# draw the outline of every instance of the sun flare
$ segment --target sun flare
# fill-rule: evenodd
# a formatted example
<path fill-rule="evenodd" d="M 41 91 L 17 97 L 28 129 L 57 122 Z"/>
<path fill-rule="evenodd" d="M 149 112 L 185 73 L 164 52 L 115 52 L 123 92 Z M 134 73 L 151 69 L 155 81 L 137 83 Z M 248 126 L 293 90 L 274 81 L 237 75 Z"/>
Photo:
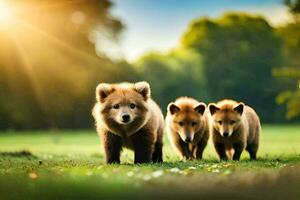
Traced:
<path fill-rule="evenodd" d="M 7 25 L 11 23 L 13 18 L 13 14 L 11 9 L 4 1 L 0 0 L 0 25 Z"/>

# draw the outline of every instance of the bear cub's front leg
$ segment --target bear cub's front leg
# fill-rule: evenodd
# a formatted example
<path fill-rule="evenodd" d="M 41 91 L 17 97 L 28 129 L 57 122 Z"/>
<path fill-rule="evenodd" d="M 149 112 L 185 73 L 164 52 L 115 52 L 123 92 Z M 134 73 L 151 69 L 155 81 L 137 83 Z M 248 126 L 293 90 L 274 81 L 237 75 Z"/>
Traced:
<path fill-rule="evenodd" d="M 120 163 L 120 153 L 122 149 L 122 142 L 121 137 L 118 136 L 107 132 L 108 133 L 104 133 L 103 139 L 104 145 L 104 149 L 106 157 L 106 162 L 107 164 Z"/>
<path fill-rule="evenodd" d="M 193 157 L 192 153 L 189 147 L 189 144 L 186 143 L 181 140 L 179 140 L 178 144 L 178 148 L 177 148 L 180 152 L 181 155 L 181 159 L 179 160 L 184 161 L 191 160 Z"/>
<path fill-rule="evenodd" d="M 135 164 L 140 163 L 146 163 L 151 162 L 154 149 L 154 145 L 153 141 L 154 141 L 153 137 L 153 133 L 148 133 L 147 131 L 141 130 L 130 137 L 133 143 L 134 157 L 134 162 Z"/>

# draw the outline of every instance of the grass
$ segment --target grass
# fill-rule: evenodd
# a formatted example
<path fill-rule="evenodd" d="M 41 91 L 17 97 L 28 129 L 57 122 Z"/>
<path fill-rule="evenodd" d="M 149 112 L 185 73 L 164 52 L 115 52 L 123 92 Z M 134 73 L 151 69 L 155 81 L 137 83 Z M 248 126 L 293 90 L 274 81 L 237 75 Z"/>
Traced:
<path fill-rule="evenodd" d="M 300 126 L 276 125 L 264 125 L 262 139 L 257 161 L 250 161 L 245 151 L 240 162 L 219 162 L 211 144 L 206 148 L 203 161 L 196 161 L 180 162 L 166 139 L 164 150 L 164 164 L 151 164 L 133 165 L 133 153 L 127 149 L 122 152 L 122 165 L 105 165 L 102 149 L 98 137 L 94 131 L 52 131 L 12 132 L 0 134 L 0 199 L 121 199 L 152 199 L 156 198 L 173 199 L 189 198 L 202 199 L 216 199 L 221 198 L 242 199 L 280 199 L 284 198 L 293 199 L 298 199 L 300 195 Z"/>

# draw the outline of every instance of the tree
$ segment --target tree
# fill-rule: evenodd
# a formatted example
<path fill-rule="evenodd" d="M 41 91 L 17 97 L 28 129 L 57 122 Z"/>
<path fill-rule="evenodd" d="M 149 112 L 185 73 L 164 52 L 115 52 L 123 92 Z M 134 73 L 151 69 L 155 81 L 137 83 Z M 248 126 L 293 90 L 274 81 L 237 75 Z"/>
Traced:
<path fill-rule="evenodd" d="M 276 80 L 272 77 L 271 70 L 275 67 L 280 66 L 281 60 L 281 40 L 276 34 L 274 28 L 270 26 L 266 20 L 261 17 L 238 13 L 228 13 L 218 19 L 214 20 L 203 18 L 197 19 L 192 22 L 183 36 L 181 42 L 182 46 L 186 48 L 191 48 L 200 53 L 203 57 L 204 76 L 207 78 L 207 89 L 211 100 L 216 101 L 223 98 L 232 98 L 241 101 L 243 101 L 252 106 L 258 111 L 263 121 L 268 122 L 274 121 L 274 113 L 276 109 L 275 97 L 278 90 Z"/>
<path fill-rule="evenodd" d="M 166 108 L 168 103 L 176 98 L 180 96 L 190 96 L 202 101 L 206 101 L 207 97 L 205 87 L 205 80 L 202 74 L 202 60 L 198 53 L 194 52 L 190 50 L 180 49 L 175 49 L 166 54 L 155 53 L 155 52 L 146 54 L 139 59 L 134 65 L 137 71 L 142 78 L 150 83 L 152 90 L 152 95 L 154 99 L 158 101 L 162 108 Z"/>
<path fill-rule="evenodd" d="M 135 74 L 130 66 L 125 63 L 117 63 L 112 61 L 102 52 L 97 52 L 95 48 L 96 39 L 109 40 L 117 42 L 124 26 L 120 20 L 111 15 L 112 4 L 110 0 L 91 0 L 81 1 L 59 0 L 31 0 L 27 1 L 7 0 L 7 8 L 12 10 L 13 16 L 8 27 L 0 23 L 0 128 L 47 128 L 51 127 L 68 128 L 91 127 L 93 123 L 90 114 L 95 98 L 95 87 L 100 82 L 111 82 L 123 80 L 133 80 Z"/>
<path fill-rule="evenodd" d="M 287 111 L 285 116 L 289 119 L 295 118 L 300 115 L 300 59 L 299 61 L 300 53 L 300 23 L 299 19 L 300 13 L 300 0 L 289 1 L 285 1 L 285 2 L 294 18 L 292 22 L 278 29 L 278 34 L 282 37 L 284 42 L 283 51 L 283 59 L 284 57 L 283 67 L 273 70 L 274 76 L 284 81 L 281 86 L 283 91 L 277 97 L 277 102 L 280 104 L 286 104 Z"/>
<path fill-rule="evenodd" d="M 300 12 L 300 1 L 298 0 L 285 0 L 284 2 L 287 7 L 288 7 L 290 12 L 294 17 L 295 20 L 299 20 Z"/>

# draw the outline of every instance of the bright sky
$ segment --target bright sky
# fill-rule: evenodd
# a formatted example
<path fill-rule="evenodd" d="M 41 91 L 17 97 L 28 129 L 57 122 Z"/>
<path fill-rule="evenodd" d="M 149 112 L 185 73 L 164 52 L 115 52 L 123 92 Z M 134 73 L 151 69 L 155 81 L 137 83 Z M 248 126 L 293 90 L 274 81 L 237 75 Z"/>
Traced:
<path fill-rule="evenodd" d="M 203 16 L 217 17 L 225 11 L 245 11 L 265 16 L 271 24 L 275 25 L 282 24 L 289 19 L 288 13 L 281 0 L 215 0 L 211 1 L 199 0 L 112 0 L 115 4 L 113 10 L 113 15 L 119 17 L 126 26 L 121 41 L 121 53 L 124 58 L 130 62 L 135 60 L 147 51 L 166 51 L 174 47 L 177 45 L 182 34 L 186 29 L 190 21 L 195 18 Z"/>

